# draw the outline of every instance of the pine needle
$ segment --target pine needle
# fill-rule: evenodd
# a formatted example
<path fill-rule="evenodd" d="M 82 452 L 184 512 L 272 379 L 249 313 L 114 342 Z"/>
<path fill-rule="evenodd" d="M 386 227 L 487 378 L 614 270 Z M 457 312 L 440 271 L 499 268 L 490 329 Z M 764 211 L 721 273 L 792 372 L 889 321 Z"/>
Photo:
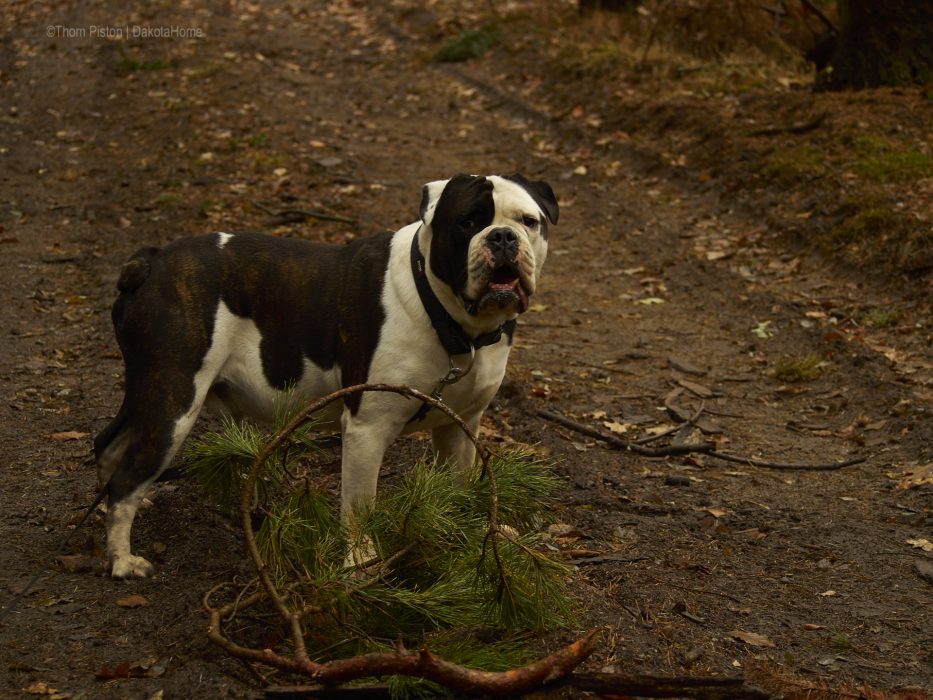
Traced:
<path fill-rule="evenodd" d="M 186 472 L 194 475 L 201 489 L 223 508 L 231 510 L 239 500 L 248 468 L 262 449 L 266 437 L 255 425 L 248 423 L 240 423 L 230 418 L 224 418 L 222 431 L 208 432 L 189 443 L 185 453 L 188 462 L 185 467 Z"/>

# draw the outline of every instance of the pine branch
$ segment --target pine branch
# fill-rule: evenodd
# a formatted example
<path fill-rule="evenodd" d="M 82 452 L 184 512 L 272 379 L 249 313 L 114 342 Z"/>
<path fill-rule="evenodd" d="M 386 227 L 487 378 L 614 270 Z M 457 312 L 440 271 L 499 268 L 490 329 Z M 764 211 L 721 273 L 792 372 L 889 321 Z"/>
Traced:
<path fill-rule="evenodd" d="M 589 654 L 595 641 L 593 632 L 552 656 L 520 668 L 481 671 L 456 663 L 458 651 L 437 636 L 448 631 L 479 660 L 483 646 L 468 631 L 493 626 L 503 629 L 549 629 L 570 619 L 566 585 L 569 570 L 540 551 L 534 534 L 512 535 L 515 531 L 532 529 L 545 522 L 552 493 L 559 484 L 545 465 L 515 451 L 495 456 L 478 443 L 466 425 L 443 403 L 408 387 L 377 385 L 345 388 L 297 411 L 283 411 L 276 433 L 264 445 L 241 449 L 227 437 L 214 438 L 202 467 L 215 477 L 226 455 L 243 475 L 243 455 L 254 454 L 246 476 L 241 478 L 240 517 L 248 553 L 256 569 L 260 591 L 249 593 L 243 588 L 235 601 L 214 608 L 207 595 L 205 605 L 211 618 L 208 638 L 238 659 L 334 683 L 374 675 L 398 674 L 415 676 L 454 690 L 513 695 L 569 672 Z M 335 503 L 296 473 L 292 453 L 300 431 L 307 431 L 314 414 L 328 403 L 360 390 L 395 392 L 427 403 L 448 414 L 477 446 L 481 466 L 466 490 L 457 487 L 450 471 L 422 461 L 396 484 L 384 489 L 375 506 L 359 516 L 360 534 L 370 536 L 379 553 L 368 580 L 360 580 L 360 569 L 341 567 L 347 534 L 334 515 Z M 289 640 L 273 648 L 256 649 L 236 643 L 222 628 L 226 617 L 256 606 L 271 607 L 289 631 Z M 257 534 L 252 525 L 252 496 L 267 479 L 279 486 L 266 490 L 265 519 Z M 311 659 L 338 647 L 357 656 L 320 663 Z M 401 647 L 393 652 L 378 649 L 378 639 L 399 638 Z M 429 641 L 452 654 L 449 660 L 425 649 Z M 406 652 L 402 641 L 422 647 L 418 653 Z M 298 482 L 301 486 L 290 494 L 281 487 Z M 263 477 L 268 474 L 289 475 L 289 479 Z"/>

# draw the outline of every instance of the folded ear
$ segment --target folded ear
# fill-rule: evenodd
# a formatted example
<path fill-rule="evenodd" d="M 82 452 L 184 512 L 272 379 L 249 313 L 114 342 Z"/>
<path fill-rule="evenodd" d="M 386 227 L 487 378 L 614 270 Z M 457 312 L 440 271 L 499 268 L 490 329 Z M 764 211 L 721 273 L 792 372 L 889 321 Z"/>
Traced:
<path fill-rule="evenodd" d="M 504 177 L 522 186 L 534 199 L 551 224 L 557 224 L 559 215 L 559 206 L 555 195 L 550 185 L 544 181 L 535 181 L 529 180 L 519 173 L 504 176 Z"/>
<path fill-rule="evenodd" d="M 420 207 L 420 218 L 425 225 L 430 225 L 437 204 L 449 180 L 437 180 L 425 184 L 422 189 L 422 197 Z"/>

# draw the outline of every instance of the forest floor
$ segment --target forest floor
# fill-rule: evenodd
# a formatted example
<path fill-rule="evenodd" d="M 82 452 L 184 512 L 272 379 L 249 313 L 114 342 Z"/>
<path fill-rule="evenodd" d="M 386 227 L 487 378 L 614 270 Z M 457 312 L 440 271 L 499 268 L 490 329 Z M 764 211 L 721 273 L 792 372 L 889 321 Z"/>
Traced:
<path fill-rule="evenodd" d="M 0 591 L 5 602 L 44 563 L 95 493 L 89 443 L 119 408 L 123 367 L 108 318 L 120 266 L 137 248 L 207 231 L 251 229 L 337 243 L 415 220 L 422 183 L 461 172 L 519 172 L 551 182 L 562 204 L 541 289 L 521 320 L 507 378 L 483 425 L 487 440 L 532 444 L 552 457 L 566 483 L 556 516 L 566 526 L 552 542 L 565 556 L 616 555 L 575 569 L 573 584 L 579 626 L 541 639 L 542 652 L 593 626 L 604 628 L 602 642 L 585 668 L 674 675 L 748 674 L 803 683 L 933 692 L 933 361 L 931 355 L 931 103 L 917 90 L 815 96 L 802 75 L 759 74 L 752 68 L 636 73 L 620 65 L 610 80 L 546 30 L 555 23 L 583 32 L 561 3 L 539 3 L 537 11 L 503 24 L 498 46 L 476 61 L 451 65 L 429 60 L 440 42 L 436 18 L 413 6 L 348 2 L 99 2 L 9 5 L 0 11 L 0 289 L 7 310 L 0 317 L 0 431 L 6 454 L 0 482 Z M 247 571 L 237 530 L 184 480 L 165 486 L 134 528 L 136 548 L 159 566 L 149 580 L 114 581 L 101 571 L 53 565 L 0 628 L 0 695 L 74 698 L 247 697 L 256 689 L 252 675 L 207 642 L 200 597 L 213 585 Z M 865 462 L 837 470 L 778 469 L 718 461 L 701 455 L 656 460 L 624 452 L 539 417 L 543 408 L 630 440 L 661 432 L 702 408 L 693 439 L 715 440 L 721 450 L 770 462 L 824 464 L 864 454 Z M 93 27 L 173 26 L 201 29 L 199 38 L 109 40 Z M 268 210 L 317 209 L 356 220 L 270 226 Z M 98 517 L 71 550 L 102 559 L 103 527 Z M 423 444 L 415 438 L 399 440 L 388 460 L 395 469 Z M 99 670 L 137 663 L 139 679 L 98 679 Z M 131 609 L 117 603 L 135 593 L 148 603 Z"/>

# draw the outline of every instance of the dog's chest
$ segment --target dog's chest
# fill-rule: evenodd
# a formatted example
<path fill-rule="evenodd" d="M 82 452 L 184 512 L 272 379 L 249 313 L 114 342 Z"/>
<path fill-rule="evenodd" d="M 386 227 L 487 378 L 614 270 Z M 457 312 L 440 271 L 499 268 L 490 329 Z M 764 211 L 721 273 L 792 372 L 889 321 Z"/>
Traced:
<path fill-rule="evenodd" d="M 483 411 L 495 395 L 504 376 L 509 350 L 508 342 L 504 337 L 501 342 L 493 346 L 484 348 L 477 353 L 477 357 L 470 371 L 455 382 L 445 386 L 441 391 L 441 398 L 455 413 L 464 418 L 469 418 Z M 431 428 L 450 421 L 438 410 L 425 411 L 422 409 L 414 415 L 406 427 L 406 432 Z M 436 387 L 443 374 L 437 376 L 432 388 Z"/>

